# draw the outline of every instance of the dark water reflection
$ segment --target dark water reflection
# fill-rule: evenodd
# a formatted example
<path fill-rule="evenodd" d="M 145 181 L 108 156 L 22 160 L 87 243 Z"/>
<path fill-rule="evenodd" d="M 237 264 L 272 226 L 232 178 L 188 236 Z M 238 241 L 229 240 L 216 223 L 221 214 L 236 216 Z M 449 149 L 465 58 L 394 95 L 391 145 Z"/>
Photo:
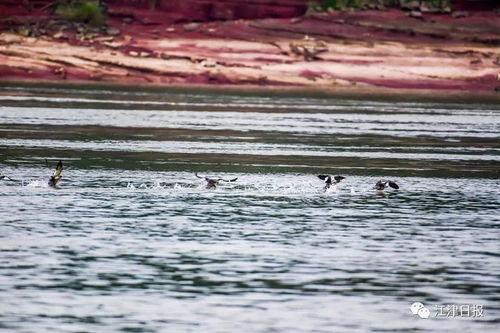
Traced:
<path fill-rule="evenodd" d="M 0 329 L 9 332 L 238 332 L 371 332 L 384 331 L 495 332 L 500 322 L 500 289 L 498 141 L 498 106 L 384 102 L 295 98 L 270 99 L 245 96 L 151 95 L 118 95 L 93 92 L 92 99 L 117 99 L 117 103 L 87 102 L 89 91 L 77 96 L 61 91 L 57 101 L 52 91 L 22 91 L 31 101 L 19 100 L 19 88 L 6 90 L 0 104 L 0 170 L 23 183 L 0 182 Z M 484 318 L 434 318 L 436 304 L 475 304 L 484 306 Z M 126 117 L 116 116 L 117 108 L 133 110 L 136 101 L 158 113 L 162 120 L 131 128 Z M 60 190 L 45 187 L 48 174 L 42 158 L 64 159 L 68 167 Z M 389 132 L 380 131 L 371 116 L 384 110 L 401 123 L 420 117 L 416 135 L 395 125 Z M 205 191 L 193 171 L 239 178 L 237 182 L 225 184 L 215 191 Z M 336 191 L 322 193 L 322 183 L 314 175 L 319 172 L 340 172 L 348 178 Z M 402 189 L 381 195 L 371 188 L 382 177 L 393 177 Z M 426 320 L 412 316 L 408 306 L 416 300 L 431 308 L 432 317 Z M 69 117 L 60 107 L 70 99 L 73 108 L 105 105 L 94 114 L 80 109 Z M 179 103 L 184 109 L 199 112 L 188 124 L 171 113 Z M 276 121 L 262 111 L 282 113 L 293 111 L 295 120 Z M 447 114 L 452 121 L 427 129 L 435 113 Z M 241 124 L 227 129 L 222 114 L 214 121 L 212 112 L 233 112 L 226 118 Z M 345 127 L 346 114 L 357 116 Z M 260 111 L 247 117 L 246 111 L 256 108 Z M 373 128 L 365 131 L 362 122 Z M 316 105 L 321 112 L 311 112 Z M 352 134 L 341 132 L 347 127 Z"/>

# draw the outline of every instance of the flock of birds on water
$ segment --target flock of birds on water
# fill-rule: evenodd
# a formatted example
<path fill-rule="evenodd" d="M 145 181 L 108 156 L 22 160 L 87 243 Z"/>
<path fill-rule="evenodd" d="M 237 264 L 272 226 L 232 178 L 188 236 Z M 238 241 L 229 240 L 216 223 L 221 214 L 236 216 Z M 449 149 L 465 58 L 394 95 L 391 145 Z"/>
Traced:
<path fill-rule="evenodd" d="M 53 188 L 58 188 L 62 178 L 63 169 L 64 170 L 62 161 L 59 161 L 56 165 L 53 173 L 48 180 L 47 185 Z M 340 183 L 340 182 L 346 178 L 340 175 L 334 176 L 322 174 L 317 177 L 325 182 L 323 190 L 326 191 Z M 206 184 L 205 189 L 212 190 L 216 189 L 220 182 L 235 182 L 238 178 L 229 179 L 219 178 L 212 178 L 200 176 L 196 173 L 195 174 L 196 177 L 205 180 Z M 399 187 L 394 181 L 390 180 L 379 180 L 374 187 L 377 191 L 383 191 L 388 188 L 399 189 Z M 15 180 L 7 176 L 0 173 L 0 180 L 4 180 L 3 179 L 15 182 Z M 48 162 L 46 159 L 46 163 L 48 167 Z"/>

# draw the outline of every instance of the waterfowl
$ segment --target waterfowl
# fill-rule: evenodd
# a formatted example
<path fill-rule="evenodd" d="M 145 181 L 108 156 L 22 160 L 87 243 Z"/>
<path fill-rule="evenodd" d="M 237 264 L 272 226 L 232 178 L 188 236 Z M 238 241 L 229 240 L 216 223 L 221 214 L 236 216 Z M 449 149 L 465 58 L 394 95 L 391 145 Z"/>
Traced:
<path fill-rule="evenodd" d="M 222 181 L 227 182 L 233 182 L 237 180 L 238 178 L 231 179 L 227 180 L 222 178 L 220 178 L 215 179 L 206 177 L 199 176 L 196 172 L 195 175 L 197 178 L 206 179 L 204 180 L 208 183 L 206 185 L 206 189 L 216 189 L 217 185 Z"/>
<path fill-rule="evenodd" d="M 395 189 L 399 189 L 399 186 L 393 181 L 387 181 L 379 180 L 373 188 L 379 191 L 383 191 L 385 188 L 390 187 Z"/>
<path fill-rule="evenodd" d="M 333 181 L 332 178 L 332 176 L 328 175 L 318 175 L 318 178 L 325 181 L 325 185 L 324 189 L 325 191 L 329 189 L 332 186 L 330 185 L 335 185 L 341 182 L 341 181 L 346 178 L 338 175 L 333 177 Z"/>
<path fill-rule="evenodd" d="M 54 188 L 58 187 L 58 185 L 62 178 L 63 166 L 62 161 L 59 161 L 56 166 L 56 168 L 53 174 L 50 178 L 48 182 L 48 184 L 49 186 Z"/>
<path fill-rule="evenodd" d="M 5 176 L 7 175 L 0 174 L 0 180 L 6 179 L 11 181 L 15 181 L 16 180 L 9 178 L 11 177 Z"/>

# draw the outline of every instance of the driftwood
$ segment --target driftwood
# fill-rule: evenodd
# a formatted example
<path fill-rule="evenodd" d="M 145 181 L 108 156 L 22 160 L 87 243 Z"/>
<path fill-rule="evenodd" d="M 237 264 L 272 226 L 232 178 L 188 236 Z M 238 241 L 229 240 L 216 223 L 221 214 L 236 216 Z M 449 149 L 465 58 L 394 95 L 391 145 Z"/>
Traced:
<path fill-rule="evenodd" d="M 293 43 L 289 43 L 289 46 L 291 53 L 297 56 L 303 57 L 306 61 L 321 60 L 318 56 L 320 54 L 328 51 L 328 48 L 325 42 L 321 41 L 317 41 L 313 43 L 303 43 L 297 44 Z"/>

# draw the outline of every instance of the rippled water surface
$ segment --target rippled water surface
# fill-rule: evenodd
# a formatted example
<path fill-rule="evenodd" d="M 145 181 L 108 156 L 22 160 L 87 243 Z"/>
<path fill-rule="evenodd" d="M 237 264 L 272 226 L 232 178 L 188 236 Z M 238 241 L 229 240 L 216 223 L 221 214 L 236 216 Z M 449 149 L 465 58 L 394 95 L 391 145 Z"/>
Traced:
<path fill-rule="evenodd" d="M 0 180 L 0 332 L 496 332 L 500 324 L 500 104 L 431 102 L 247 94 L 94 88 L 1 86 L 0 91 L 0 171 L 15 180 Z M 435 317 L 441 305 L 483 308 L 482 316 Z M 59 190 L 47 187 L 50 168 L 60 159 L 65 163 L 64 177 Z M 338 186 L 324 193 L 319 173 L 340 174 L 346 177 Z M 216 190 L 205 190 L 203 181 L 193 174 L 239 179 L 221 184 Z M 380 179 L 393 179 L 401 188 L 378 193 L 372 187 Z M 418 300 L 432 312 L 427 320 L 411 314 L 410 305 Z"/>

